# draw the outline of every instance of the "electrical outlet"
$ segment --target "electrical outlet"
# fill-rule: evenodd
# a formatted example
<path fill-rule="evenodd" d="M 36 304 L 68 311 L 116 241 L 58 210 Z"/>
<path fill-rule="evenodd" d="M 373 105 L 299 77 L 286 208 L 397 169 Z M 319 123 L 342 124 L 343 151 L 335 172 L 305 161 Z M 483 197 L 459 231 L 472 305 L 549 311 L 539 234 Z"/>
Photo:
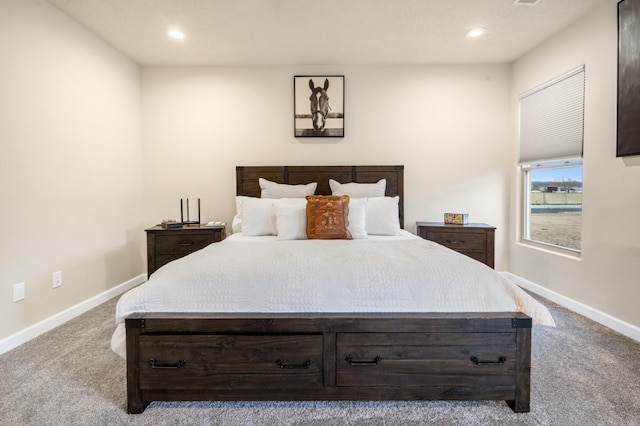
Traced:
<path fill-rule="evenodd" d="M 56 288 L 61 286 L 62 284 L 62 272 L 60 271 L 56 271 L 58 272 L 54 272 L 52 276 L 53 282 L 53 288 Z"/>
<path fill-rule="evenodd" d="M 18 283 L 13 285 L 13 301 L 14 303 L 25 299 L 25 284 L 23 281 L 22 283 Z"/>

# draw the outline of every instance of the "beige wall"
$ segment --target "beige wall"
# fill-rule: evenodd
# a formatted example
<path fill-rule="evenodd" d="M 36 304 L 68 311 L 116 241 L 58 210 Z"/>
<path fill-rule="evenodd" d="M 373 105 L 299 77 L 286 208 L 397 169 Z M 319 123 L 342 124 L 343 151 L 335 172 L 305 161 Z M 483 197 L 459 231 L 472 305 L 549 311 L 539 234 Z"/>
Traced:
<path fill-rule="evenodd" d="M 583 245 L 582 256 L 578 259 L 563 256 L 517 243 L 516 219 L 518 212 L 517 205 L 520 189 L 514 184 L 511 190 L 511 218 L 510 271 L 551 291 L 632 325 L 640 328 L 640 284 L 640 220 L 640 157 L 616 158 L 616 125 L 617 29 L 616 0 L 611 0 L 608 4 L 584 18 L 513 64 L 511 90 L 512 129 L 511 136 L 512 180 L 516 182 L 517 108 L 517 95 L 585 63 L 585 116 L 584 139 Z"/>
<path fill-rule="evenodd" d="M 508 152 L 509 65 L 480 66 L 384 66 L 294 67 L 143 68 L 142 79 L 145 179 L 151 216 L 146 219 L 150 225 L 163 218 L 179 218 L 179 198 L 191 194 L 201 197 L 204 220 L 223 220 L 230 223 L 235 209 L 235 165 L 308 165 L 405 164 L 405 227 L 415 233 L 415 222 L 421 220 L 442 221 L 443 212 L 467 212 L 472 221 L 489 223 L 497 227 L 497 269 L 506 268 L 505 249 L 507 238 L 508 181 L 511 171 Z M 341 139 L 293 138 L 293 75 L 345 74 L 345 137 Z"/>
<path fill-rule="evenodd" d="M 143 241 L 140 213 L 142 192 L 139 67 L 46 2 L 35 0 L 3 0 L 0 4 L 0 204 L 0 339 L 43 320 L 144 272 Z M 26 300 L 13 304 L 13 284 L 23 282 L 26 286 Z M 53 271 L 62 271 L 63 286 L 52 289 Z"/>

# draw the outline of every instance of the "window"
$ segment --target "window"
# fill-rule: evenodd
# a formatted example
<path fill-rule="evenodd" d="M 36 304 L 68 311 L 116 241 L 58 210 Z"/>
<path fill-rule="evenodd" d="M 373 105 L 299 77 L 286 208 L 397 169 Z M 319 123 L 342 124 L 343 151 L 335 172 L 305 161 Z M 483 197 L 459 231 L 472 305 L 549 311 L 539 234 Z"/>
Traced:
<path fill-rule="evenodd" d="M 524 173 L 525 212 L 527 216 L 524 222 L 525 226 L 523 236 L 525 240 L 551 245 L 579 252 L 581 248 L 582 198 L 582 160 L 568 160 L 570 161 L 552 162 L 521 166 Z"/>
<path fill-rule="evenodd" d="M 572 252 L 581 252 L 582 195 L 583 191 L 582 178 L 583 163 L 582 158 L 584 101 L 584 67 L 581 67 L 520 96 L 520 150 L 519 165 L 524 185 L 522 189 L 523 210 L 521 228 L 523 241 L 553 246 Z"/>

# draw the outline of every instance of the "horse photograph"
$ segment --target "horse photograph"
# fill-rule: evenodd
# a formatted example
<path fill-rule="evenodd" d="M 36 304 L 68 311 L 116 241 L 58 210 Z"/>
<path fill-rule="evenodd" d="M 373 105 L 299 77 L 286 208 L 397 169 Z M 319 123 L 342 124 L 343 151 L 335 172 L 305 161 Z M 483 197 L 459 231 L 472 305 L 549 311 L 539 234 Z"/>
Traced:
<path fill-rule="evenodd" d="M 295 137 L 344 137 L 344 76 L 294 76 L 294 121 Z"/>

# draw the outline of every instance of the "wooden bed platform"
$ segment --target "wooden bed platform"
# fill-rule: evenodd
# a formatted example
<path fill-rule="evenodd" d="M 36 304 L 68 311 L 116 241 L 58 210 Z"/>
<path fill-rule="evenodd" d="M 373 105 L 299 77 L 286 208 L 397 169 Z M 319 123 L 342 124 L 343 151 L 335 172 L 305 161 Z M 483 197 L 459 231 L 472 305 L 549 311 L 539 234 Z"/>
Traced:
<path fill-rule="evenodd" d="M 128 413 L 141 413 L 150 401 L 199 400 L 415 400 L 438 399 L 478 400 L 505 400 L 515 412 L 529 412 L 530 406 L 531 318 L 516 312 L 474 313 L 391 313 L 331 314 L 310 312 L 302 314 L 220 313 L 186 314 L 139 314 L 126 319 Z M 373 166 L 289 167 L 237 167 L 238 195 L 259 196 L 258 177 L 289 184 L 319 182 L 317 194 L 330 194 L 327 181 L 332 178 L 341 182 L 376 182 L 381 178 L 387 178 L 387 196 L 400 195 L 400 212 L 402 221 L 403 166 Z"/>

